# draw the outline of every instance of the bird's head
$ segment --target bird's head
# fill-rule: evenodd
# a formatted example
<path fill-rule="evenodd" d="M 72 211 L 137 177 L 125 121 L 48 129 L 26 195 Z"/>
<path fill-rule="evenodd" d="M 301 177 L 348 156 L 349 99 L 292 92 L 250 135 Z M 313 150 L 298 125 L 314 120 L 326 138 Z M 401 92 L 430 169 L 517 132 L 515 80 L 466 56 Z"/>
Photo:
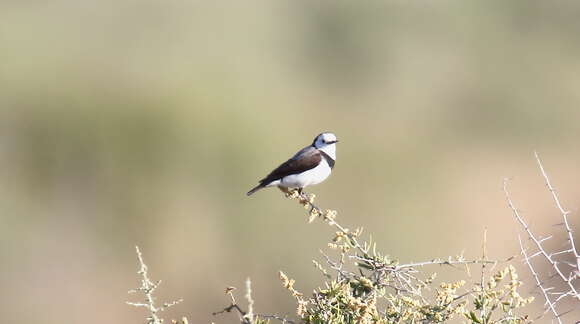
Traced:
<path fill-rule="evenodd" d="M 318 135 L 314 140 L 312 145 L 316 148 L 323 151 L 329 155 L 334 159 L 336 159 L 336 144 L 338 141 L 335 134 L 329 132 L 325 132 Z"/>

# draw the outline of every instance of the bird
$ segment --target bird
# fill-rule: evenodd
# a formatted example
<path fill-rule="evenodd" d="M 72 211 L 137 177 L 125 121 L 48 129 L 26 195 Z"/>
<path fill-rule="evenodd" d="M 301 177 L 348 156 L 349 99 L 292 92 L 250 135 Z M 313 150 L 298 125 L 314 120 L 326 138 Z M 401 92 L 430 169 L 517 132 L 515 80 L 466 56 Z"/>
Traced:
<path fill-rule="evenodd" d="M 288 188 L 297 188 L 300 195 L 305 187 L 321 183 L 329 177 L 335 164 L 336 158 L 336 143 L 338 143 L 336 135 L 330 132 L 324 132 L 315 137 L 311 145 L 305 147 L 299 151 L 292 157 L 272 171 L 265 177 L 259 181 L 259 184 L 246 193 L 248 197 L 257 191 L 267 187 L 278 186 L 283 192 L 288 192 Z"/>

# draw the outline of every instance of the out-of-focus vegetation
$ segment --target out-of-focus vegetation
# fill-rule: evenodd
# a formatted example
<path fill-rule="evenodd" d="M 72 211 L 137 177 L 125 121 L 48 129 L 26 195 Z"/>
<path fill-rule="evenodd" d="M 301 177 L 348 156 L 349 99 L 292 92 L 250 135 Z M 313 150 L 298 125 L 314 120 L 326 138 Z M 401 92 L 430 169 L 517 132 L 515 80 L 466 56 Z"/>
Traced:
<path fill-rule="evenodd" d="M 184 302 L 168 310 L 167 318 L 189 313 L 191 323 L 210 323 L 212 310 L 223 302 L 222 288 L 226 285 L 241 286 L 247 275 L 252 278 L 257 307 L 266 313 L 293 312 L 292 300 L 273 282 L 283 268 L 306 287 L 316 287 L 317 274 L 302 266 L 326 240 L 317 225 L 308 226 L 270 190 L 248 198 L 243 194 L 262 176 L 321 132 L 329 129 L 339 135 L 338 160 L 331 179 L 311 190 L 348 218 L 344 222 L 370 227 L 381 251 L 400 257 L 403 262 L 456 254 L 477 255 L 484 227 L 488 228 L 488 253 L 501 259 L 518 254 L 517 230 L 501 191 L 501 178 L 514 175 L 513 198 L 525 202 L 526 220 L 547 236 L 553 229 L 553 206 L 543 190 L 531 153 L 539 149 L 568 207 L 573 210 L 579 206 L 580 76 L 580 4 L 572 1 L 450 2 L 399 2 L 364 4 L 353 2 L 284 2 L 228 3 L 169 1 L 5 1 L 0 4 L 0 282 L 3 288 L 0 311 L 6 323 L 70 323 L 139 322 L 141 316 L 123 303 L 133 278 L 135 243 L 145 249 L 154 278 L 167 278 L 159 298 L 183 297 Z"/>

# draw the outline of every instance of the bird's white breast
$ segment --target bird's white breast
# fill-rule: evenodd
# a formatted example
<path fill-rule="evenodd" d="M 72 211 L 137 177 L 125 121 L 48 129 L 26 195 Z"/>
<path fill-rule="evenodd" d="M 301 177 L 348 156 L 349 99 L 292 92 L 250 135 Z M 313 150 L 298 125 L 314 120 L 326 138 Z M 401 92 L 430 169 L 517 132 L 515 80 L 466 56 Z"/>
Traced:
<path fill-rule="evenodd" d="M 331 173 L 331 169 L 325 159 L 322 159 L 318 166 L 314 168 L 301 173 L 287 176 L 281 179 L 279 185 L 286 187 L 291 187 L 302 188 L 308 186 L 317 184 L 323 181 L 328 178 Z"/>

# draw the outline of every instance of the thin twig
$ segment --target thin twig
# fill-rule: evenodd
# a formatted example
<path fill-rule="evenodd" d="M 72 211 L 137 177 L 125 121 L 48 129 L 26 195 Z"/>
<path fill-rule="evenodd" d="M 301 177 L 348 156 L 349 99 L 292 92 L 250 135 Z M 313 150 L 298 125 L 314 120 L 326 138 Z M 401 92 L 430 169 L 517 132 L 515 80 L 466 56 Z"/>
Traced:
<path fill-rule="evenodd" d="M 276 315 L 257 314 L 256 315 L 257 317 L 265 319 L 274 319 L 279 321 L 284 324 L 284 323 L 291 324 L 295 324 L 295 322 L 286 318 L 287 317 L 283 317 Z"/>
<path fill-rule="evenodd" d="M 486 259 L 487 257 L 487 229 L 485 229 L 484 232 L 484 236 L 482 246 L 482 259 Z M 485 291 L 485 268 L 486 264 L 482 262 L 481 269 L 481 280 L 480 285 L 481 291 Z M 486 301 L 482 302 L 482 308 L 480 314 L 480 315 L 483 320 L 483 324 L 486 324 L 488 321 L 488 317 L 486 317 Z M 485 294 L 484 293 L 483 298 L 485 298 Z"/>
<path fill-rule="evenodd" d="M 447 260 L 435 259 L 428 261 L 414 263 L 404 264 L 395 266 L 396 270 L 397 269 L 426 266 L 431 265 L 458 265 L 481 264 L 495 264 L 499 261 L 491 260 Z"/>
<path fill-rule="evenodd" d="M 280 316 L 274 315 L 254 314 L 254 301 L 252 297 L 251 281 L 248 277 L 246 281 L 246 292 L 245 297 L 248 303 L 248 312 L 244 311 L 237 303 L 233 291 L 237 288 L 231 287 L 226 288 L 225 292 L 229 296 L 231 300 L 231 304 L 219 311 L 213 312 L 212 315 L 215 316 L 220 314 L 227 313 L 231 312 L 235 310 L 239 317 L 241 324 L 249 324 L 254 323 L 256 318 L 271 319 L 275 319 L 280 321 L 283 323 L 294 324 L 296 323 L 292 321 Z"/>
<path fill-rule="evenodd" d="M 252 291 L 251 286 L 251 282 L 250 278 L 247 278 L 246 283 L 246 293 L 245 297 L 248 302 L 248 311 L 246 315 L 244 316 L 251 322 L 253 322 L 254 318 L 253 308 L 254 304 L 254 301 L 251 295 Z"/>
<path fill-rule="evenodd" d="M 355 236 L 346 228 L 341 225 L 334 220 L 330 220 L 328 225 L 335 227 L 341 232 L 345 234 L 350 241 L 351 245 L 358 250 L 365 256 L 368 256 L 368 250 L 364 248 L 357 240 Z M 307 204 L 311 207 L 310 214 L 315 209 L 318 215 L 323 216 L 324 214 L 321 208 L 320 208 L 313 203 L 306 193 L 301 193 L 297 197 L 302 204 Z M 290 193 L 286 193 L 288 197 L 292 197 L 293 193 L 289 192 Z"/>

